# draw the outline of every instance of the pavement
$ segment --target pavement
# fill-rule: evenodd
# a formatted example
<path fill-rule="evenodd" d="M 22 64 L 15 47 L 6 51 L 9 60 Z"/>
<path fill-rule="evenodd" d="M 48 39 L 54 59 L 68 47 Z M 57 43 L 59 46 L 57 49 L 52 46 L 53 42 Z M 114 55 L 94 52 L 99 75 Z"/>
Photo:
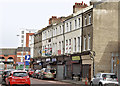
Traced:
<path fill-rule="evenodd" d="M 78 85 L 81 86 L 90 86 L 90 83 L 88 81 L 86 85 L 85 82 L 81 81 L 71 80 L 61 80 L 55 79 L 55 80 L 68 83 L 73 84 L 76 86 Z"/>

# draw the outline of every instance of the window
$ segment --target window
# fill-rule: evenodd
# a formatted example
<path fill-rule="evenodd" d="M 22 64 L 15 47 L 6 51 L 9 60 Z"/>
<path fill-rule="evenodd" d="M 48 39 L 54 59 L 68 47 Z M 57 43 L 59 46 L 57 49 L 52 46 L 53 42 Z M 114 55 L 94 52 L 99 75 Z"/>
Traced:
<path fill-rule="evenodd" d="M 55 49 L 55 47 L 53 42 L 53 49 L 52 47 L 53 50 L 51 51 L 55 52 L 54 47 Z"/>
<path fill-rule="evenodd" d="M 77 27 L 77 21 L 75 19 L 75 30 Z"/>
<path fill-rule="evenodd" d="M 22 31 L 22 34 L 24 34 L 24 31 Z"/>
<path fill-rule="evenodd" d="M 87 17 L 85 15 L 85 27 L 87 24 Z"/>
<path fill-rule="evenodd" d="M 22 43 L 25 41 L 21 40 L 21 44 Z"/>
<path fill-rule="evenodd" d="M 80 18 L 78 18 L 79 24 L 79 28 L 80 26 Z"/>
<path fill-rule="evenodd" d="M 61 50 L 61 42 L 59 42 L 59 50 Z"/>
<path fill-rule="evenodd" d="M 13 76 L 19 77 L 23 77 L 28 76 L 26 72 L 15 72 L 14 71 Z"/>
<path fill-rule="evenodd" d="M 56 36 L 57 34 L 57 27 L 56 29 Z"/>
<path fill-rule="evenodd" d="M 71 45 L 71 39 L 69 39 L 69 45 Z"/>
<path fill-rule="evenodd" d="M 63 47 L 64 49 L 63 45 L 63 41 L 62 40 L 61 49 L 61 54 L 63 54 Z"/>
<path fill-rule="evenodd" d="M 91 14 L 89 14 L 89 24 L 91 24 Z"/>
<path fill-rule="evenodd" d="M 55 37 L 55 28 L 53 31 Z"/>
<path fill-rule="evenodd" d="M 66 40 L 66 53 L 68 53 L 68 40 Z"/>
<path fill-rule="evenodd" d="M 69 39 L 69 53 L 71 53 L 71 39 Z"/>
<path fill-rule="evenodd" d="M 70 32 L 72 29 L 72 25 L 70 21 Z"/>
<path fill-rule="evenodd" d="M 74 49 L 74 53 L 76 50 L 76 38 L 74 38 L 74 47 L 73 45 Z"/>
<path fill-rule="evenodd" d="M 83 49 L 84 52 L 86 49 L 86 37 L 85 35 L 83 41 L 84 39 L 84 43 L 82 44 L 84 44 Z"/>
<path fill-rule="evenodd" d="M 55 43 L 55 52 L 57 55 L 57 43 Z"/>
<path fill-rule="evenodd" d="M 67 28 L 66 32 L 68 32 L 68 22 L 67 24 Z"/>
<path fill-rule="evenodd" d="M 60 35 L 61 33 L 61 25 L 60 27 Z"/>
<path fill-rule="evenodd" d="M 24 38 L 24 35 L 20 36 L 23 38 Z"/>
<path fill-rule="evenodd" d="M 91 38 L 89 33 L 88 35 L 88 50 L 90 50 L 90 44 L 91 46 L 90 40 Z"/>
<path fill-rule="evenodd" d="M 78 53 L 80 50 L 80 37 L 78 37 Z"/>

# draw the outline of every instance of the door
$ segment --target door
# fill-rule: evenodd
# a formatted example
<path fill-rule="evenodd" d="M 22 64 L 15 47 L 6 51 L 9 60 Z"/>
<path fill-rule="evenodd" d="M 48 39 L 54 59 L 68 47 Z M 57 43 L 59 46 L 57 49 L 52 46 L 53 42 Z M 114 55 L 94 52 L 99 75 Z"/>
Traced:
<path fill-rule="evenodd" d="M 58 65 L 57 68 L 57 79 L 61 79 L 60 80 L 64 79 L 64 66 L 62 65 Z"/>

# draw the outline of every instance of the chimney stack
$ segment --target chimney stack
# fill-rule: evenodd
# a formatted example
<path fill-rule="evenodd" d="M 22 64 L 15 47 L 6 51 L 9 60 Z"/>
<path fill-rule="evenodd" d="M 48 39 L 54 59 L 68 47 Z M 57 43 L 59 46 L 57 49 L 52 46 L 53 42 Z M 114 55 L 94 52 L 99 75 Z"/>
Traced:
<path fill-rule="evenodd" d="M 75 5 L 73 7 L 73 13 L 75 13 L 83 8 L 89 7 L 88 6 L 88 5 L 84 3 L 83 4 L 83 0 L 82 3 L 75 3 Z"/>

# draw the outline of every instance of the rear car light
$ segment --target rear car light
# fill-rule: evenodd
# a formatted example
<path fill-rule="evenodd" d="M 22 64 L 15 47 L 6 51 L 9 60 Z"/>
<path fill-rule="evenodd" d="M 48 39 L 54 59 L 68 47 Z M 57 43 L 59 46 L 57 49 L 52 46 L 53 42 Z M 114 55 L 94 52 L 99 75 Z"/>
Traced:
<path fill-rule="evenodd" d="M 43 74 L 47 74 L 45 71 Z"/>
<path fill-rule="evenodd" d="M 116 79 L 117 81 L 118 83 L 118 79 Z"/>

